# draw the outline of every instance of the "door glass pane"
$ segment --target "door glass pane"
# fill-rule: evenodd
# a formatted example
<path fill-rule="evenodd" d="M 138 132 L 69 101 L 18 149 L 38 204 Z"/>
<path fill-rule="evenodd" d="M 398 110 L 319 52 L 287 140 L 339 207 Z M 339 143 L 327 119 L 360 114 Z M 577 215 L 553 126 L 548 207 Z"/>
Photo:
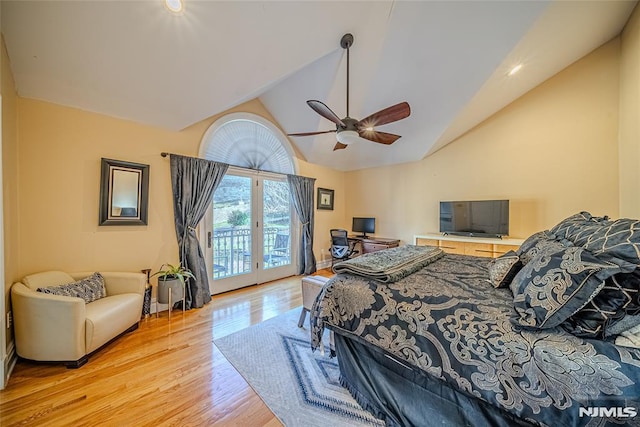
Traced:
<path fill-rule="evenodd" d="M 213 237 L 212 241 L 213 251 L 213 279 L 219 279 L 240 274 L 251 272 L 252 261 L 251 230 L 252 219 L 251 212 L 251 201 L 252 179 L 248 177 L 237 176 L 226 174 L 214 194 L 213 201 Z"/>
<path fill-rule="evenodd" d="M 263 268 L 267 269 L 291 264 L 290 213 L 290 197 L 288 184 L 284 181 L 269 180 L 265 179 L 263 183 L 263 245 L 264 261 Z"/>

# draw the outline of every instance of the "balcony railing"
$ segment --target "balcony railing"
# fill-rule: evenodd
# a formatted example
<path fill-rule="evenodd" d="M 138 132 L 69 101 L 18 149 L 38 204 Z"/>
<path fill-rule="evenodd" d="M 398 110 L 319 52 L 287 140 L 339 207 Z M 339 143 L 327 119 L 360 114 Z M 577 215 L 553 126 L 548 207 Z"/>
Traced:
<path fill-rule="evenodd" d="M 252 263 L 251 230 L 247 227 L 235 227 L 231 228 L 219 228 L 214 230 L 213 237 L 213 276 L 215 280 L 231 276 L 250 272 Z M 280 265 L 290 264 L 290 244 L 288 228 L 269 227 L 264 229 L 264 246 L 263 250 L 264 256 L 264 269 Z"/>

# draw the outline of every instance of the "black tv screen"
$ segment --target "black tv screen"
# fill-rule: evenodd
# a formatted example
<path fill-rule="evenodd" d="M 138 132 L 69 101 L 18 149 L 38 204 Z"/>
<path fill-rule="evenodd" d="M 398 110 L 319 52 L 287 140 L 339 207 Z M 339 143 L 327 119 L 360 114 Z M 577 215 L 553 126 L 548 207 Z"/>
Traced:
<path fill-rule="evenodd" d="M 367 233 L 371 234 L 375 233 L 375 218 L 369 217 L 368 218 L 362 217 L 353 217 L 352 226 L 352 231 L 356 233 L 361 233 L 361 236 L 366 237 Z"/>
<path fill-rule="evenodd" d="M 440 202 L 440 233 L 485 237 L 497 237 L 504 236 L 509 234 L 509 200 L 487 200 L 485 201 L 446 201 Z"/>

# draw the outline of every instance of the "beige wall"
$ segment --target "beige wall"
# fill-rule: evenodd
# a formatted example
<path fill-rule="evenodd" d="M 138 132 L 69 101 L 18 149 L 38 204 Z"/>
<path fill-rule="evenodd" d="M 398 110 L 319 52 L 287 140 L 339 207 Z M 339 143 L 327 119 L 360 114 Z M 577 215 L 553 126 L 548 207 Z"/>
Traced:
<path fill-rule="evenodd" d="M 0 91 L 2 95 L 2 165 L 0 169 L 2 173 L 3 193 L 3 212 L 4 222 L 3 226 L 4 240 L 4 270 L 3 285 L 6 311 L 9 309 L 9 291 L 12 280 L 17 274 L 19 239 L 17 224 L 18 215 L 17 154 L 17 98 L 13 76 L 3 38 L 0 38 L 1 50 L 0 64 L 1 74 Z M 9 343 L 12 339 L 12 330 L 7 330 L 6 342 Z"/>
<path fill-rule="evenodd" d="M 421 161 L 395 166 L 364 170 L 347 173 L 347 216 L 368 215 L 377 217 L 376 235 L 397 238 L 411 243 L 413 234 L 438 231 L 439 200 L 511 199 L 511 236 L 525 237 L 536 231 L 550 227 L 560 220 L 580 210 L 587 210 L 598 215 L 606 214 L 615 217 L 619 214 L 617 129 L 618 121 L 619 39 L 615 39 L 551 78 L 446 147 Z"/>
<path fill-rule="evenodd" d="M 76 270 L 118 270 L 135 271 L 144 268 L 156 269 L 165 262 L 175 262 L 177 258 L 177 246 L 173 222 L 173 212 L 168 159 L 162 158 L 160 152 L 165 151 L 189 155 L 197 155 L 202 136 L 210 124 L 223 115 L 218 115 L 179 132 L 173 132 L 45 102 L 20 98 L 18 102 L 19 126 L 19 147 L 20 217 L 18 224 L 20 232 L 19 265 L 14 280 L 28 273 L 50 269 Z M 150 164 L 149 226 L 98 226 L 100 157 Z M 336 189 L 337 198 L 345 198 L 339 172 L 300 161 L 298 174 L 317 177 L 317 185 Z M 316 231 L 321 235 L 328 234 L 328 228 L 335 222 L 332 217 L 344 215 L 343 209 L 317 215 Z M 257 114 L 275 122 L 259 101 L 253 100 L 225 113 L 241 111 Z M 325 243 L 318 243 L 315 247 L 319 248 Z"/>
<path fill-rule="evenodd" d="M 640 5 L 636 7 L 621 36 L 620 90 L 619 144 L 620 186 L 620 215 L 625 217 L 640 218 Z"/>
<path fill-rule="evenodd" d="M 346 213 L 347 200 L 344 182 L 345 173 L 324 167 L 301 161 L 299 164 L 302 175 L 316 177 L 315 188 L 334 189 L 334 210 L 315 210 L 315 219 L 314 252 L 318 263 L 331 261 L 329 250 L 331 243 L 329 230 L 333 228 L 344 228 Z"/>

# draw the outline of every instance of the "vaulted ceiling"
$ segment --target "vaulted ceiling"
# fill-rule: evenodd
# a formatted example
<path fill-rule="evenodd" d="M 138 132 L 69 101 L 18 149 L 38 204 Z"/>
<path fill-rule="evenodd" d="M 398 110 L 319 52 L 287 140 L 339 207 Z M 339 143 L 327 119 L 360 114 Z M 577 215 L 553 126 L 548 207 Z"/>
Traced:
<path fill-rule="evenodd" d="M 19 95 L 175 130 L 179 130 L 249 100 L 258 97 L 286 133 L 335 129 L 335 125 L 315 113 L 304 102 L 309 99 L 323 100 L 340 118 L 346 116 L 346 60 L 339 40 L 344 33 L 353 33 L 355 40 L 351 51 L 350 115 L 358 119 L 398 102 L 407 101 L 413 113 L 407 119 L 379 128 L 403 136 L 389 147 L 362 140 L 334 153 L 335 134 L 289 138 L 308 161 L 346 171 L 418 160 L 436 151 L 529 90 L 620 33 L 637 1 L 284 1 L 185 1 L 185 10 L 177 16 L 168 12 L 161 1 L 5 1 L 1 5 L 2 28 Z M 521 62 L 522 70 L 509 78 L 508 71 Z"/>

